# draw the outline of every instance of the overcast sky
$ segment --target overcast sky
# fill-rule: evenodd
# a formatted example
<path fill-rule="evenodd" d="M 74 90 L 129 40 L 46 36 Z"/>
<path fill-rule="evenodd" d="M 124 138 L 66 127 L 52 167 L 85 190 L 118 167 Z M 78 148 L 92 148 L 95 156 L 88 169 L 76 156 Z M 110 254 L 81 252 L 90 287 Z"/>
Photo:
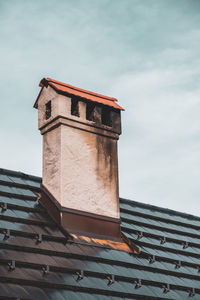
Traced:
<path fill-rule="evenodd" d="M 122 115 L 123 132 L 119 144 L 120 196 L 131 199 L 193 214 L 200 215 L 200 57 L 200 0 L 57 0 L 0 0 L 0 95 L 1 99 L 0 136 L 1 143 L 0 152 L 0 167 L 41 176 L 41 137 L 37 127 L 37 111 L 32 107 L 39 92 L 38 82 L 44 77 L 50 77 L 80 87 L 118 98 L 120 103 L 126 110 Z"/>

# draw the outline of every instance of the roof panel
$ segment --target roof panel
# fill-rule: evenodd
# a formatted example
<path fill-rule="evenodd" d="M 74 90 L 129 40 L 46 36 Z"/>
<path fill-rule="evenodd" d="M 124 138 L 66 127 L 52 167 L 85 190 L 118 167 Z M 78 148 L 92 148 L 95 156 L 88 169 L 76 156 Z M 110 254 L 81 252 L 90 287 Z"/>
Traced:
<path fill-rule="evenodd" d="M 198 270 L 199 260 L 200 239 L 190 234 L 199 232 L 197 228 L 189 228 L 188 224 L 199 226 L 200 222 L 185 215 L 158 208 L 126 200 L 121 202 L 122 212 L 122 232 L 143 250 L 140 255 L 131 255 L 126 252 L 94 246 L 74 243 L 64 244 L 64 240 L 59 239 L 65 237 L 58 227 L 36 202 L 37 196 L 33 190 L 39 187 L 41 180 L 27 175 L 0 169 L 0 181 L 4 184 L 0 184 L 0 201 L 9 204 L 6 211 L 0 211 L 0 230 L 7 229 L 11 229 L 10 239 L 3 240 L 5 234 L 0 231 L 0 285 L 2 276 L 8 280 L 0 292 L 0 297 L 5 296 L 40 299 L 89 299 L 113 300 L 120 299 L 139 299 L 157 298 L 164 299 L 188 299 L 188 289 L 195 287 L 198 293 L 200 278 Z M 12 260 L 16 260 L 16 267 L 14 271 L 9 271 L 7 263 Z M 168 293 L 163 293 L 163 286 L 169 282 L 172 287 Z M 84 271 L 84 278 L 77 281 L 77 273 L 80 269 Z M 143 285 L 139 288 L 135 288 L 135 279 L 141 279 Z M 39 232 L 43 234 L 42 242 L 36 243 L 36 236 Z M 42 270 L 47 264 L 50 268 L 49 274 L 44 276 Z M 108 286 L 108 279 L 110 275 L 115 275 L 115 282 Z M 149 262 L 149 255 L 156 255 L 154 264 Z M 183 249 L 182 241 L 190 241 L 189 246 Z M 164 236 L 167 238 L 166 243 L 161 244 L 159 239 Z M 175 262 L 181 260 L 181 268 L 175 268 Z M 138 234 L 141 230 L 145 235 L 138 239 Z M 191 299 L 199 299 L 200 293 Z M 176 233 L 178 228 L 182 234 Z M 183 224 L 174 223 L 173 219 L 178 222 Z M 169 216 L 169 223 L 165 220 Z M 129 209 L 131 213 L 124 211 Z M 23 284 L 27 280 L 26 285 Z"/>

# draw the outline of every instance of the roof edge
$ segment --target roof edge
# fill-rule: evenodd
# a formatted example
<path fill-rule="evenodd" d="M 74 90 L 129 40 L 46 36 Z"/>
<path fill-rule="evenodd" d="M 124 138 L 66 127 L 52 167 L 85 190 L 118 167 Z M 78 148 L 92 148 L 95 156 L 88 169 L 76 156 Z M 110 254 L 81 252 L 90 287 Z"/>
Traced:
<path fill-rule="evenodd" d="M 8 169 L 0 168 L 0 174 L 13 176 L 21 178 L 28 179 L 39 182 L 41 183 L 42 179 L 41 177 L 33 175 L 31 175 L 18 171 L 13 171 Z"/>

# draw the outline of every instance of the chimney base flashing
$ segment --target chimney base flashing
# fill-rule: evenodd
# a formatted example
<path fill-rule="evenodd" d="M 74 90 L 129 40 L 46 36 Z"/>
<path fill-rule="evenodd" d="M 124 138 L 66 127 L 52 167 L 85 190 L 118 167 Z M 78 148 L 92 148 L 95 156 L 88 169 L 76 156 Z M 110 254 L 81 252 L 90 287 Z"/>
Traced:
<path fill-rule="evenodd" d="M 121 240 L 121 231 L 120 227 L 121 219 L 112 218 L 95 214 L 63 207 L 60 204 L 45 187 L 42 183 L 41 186 L 41 191 L 42 189 L 41 197 L 39 200 L 41 204 L 47 211 L 57 224 L 61 225 L 64 229 L 68 231 L 68 233 L 76 233 L 80 234 L 87 235 L 98 238 L 99 237 L 107 238 L 117 240 Z"/>
<path fill-rule="evenodd" d="M 73 233 L 77 232 L 79 234 L 89 235 L 90 237 L 92 236 L 97 238 L 100 237 L 118 240 L 120 240 L 121 235 L 120 226 L 120 220 L 117 221 L 119 222 L 114 222 L 110 220 L 103 219 L 99 219 L 95 217 L 91 214 L 90 216 L 88 215 L 80 215 L 68 212 L 63 212 L 62 215 L 61 225 L 67 230 L 70 232 L 68 233 Z"/>

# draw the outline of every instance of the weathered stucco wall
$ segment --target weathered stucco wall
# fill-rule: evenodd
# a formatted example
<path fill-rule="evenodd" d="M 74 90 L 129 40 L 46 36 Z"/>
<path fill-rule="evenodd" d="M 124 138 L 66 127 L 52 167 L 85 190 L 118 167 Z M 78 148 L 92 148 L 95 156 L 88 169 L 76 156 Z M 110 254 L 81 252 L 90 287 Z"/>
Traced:
<path fill-rule="evenodd" d="M 61 156 L 61 127 L 57 127 L 57 128 L 51 131 L 47 134 L 43 135 L 43 167 L 42 182 L 43 184 L 55 198 L 56 199 L 60 202 L 61 196 L 61 163 L 62 165 Z"/>
<path fill-rule="evenodd" d="M 111 217 L 115 218 L 119 218 L 118 185 L 117 154 L 117 141 L 107 137 L 101 136 L 74 128 L 61 125 L 61 202 L 62 206 Z"/>

